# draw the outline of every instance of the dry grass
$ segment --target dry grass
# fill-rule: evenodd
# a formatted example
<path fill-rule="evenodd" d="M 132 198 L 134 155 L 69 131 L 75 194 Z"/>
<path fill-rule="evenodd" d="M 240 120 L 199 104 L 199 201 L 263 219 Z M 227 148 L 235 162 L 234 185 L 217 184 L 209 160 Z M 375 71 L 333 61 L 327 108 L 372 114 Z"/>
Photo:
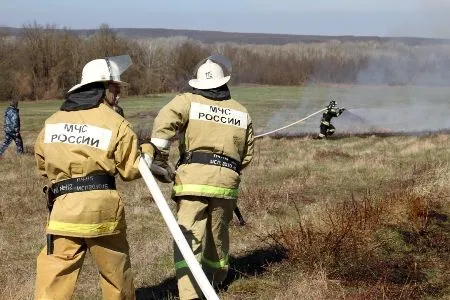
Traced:
<path fill-rule="evenodd" d="M 331 150 L 325 149 L 317 149 L 313 157 L 318 158 L 323 162 L 333 161 L 333 166 L 325 170 L 324 180 L 340 182 L 348 193 L 339 195 L 333 191 L 333 200 L 308 205 L 309 210 L 299 208 L 302 204 L 294 201 L 289 206 L 295 210 L 296 223 L 286 224 L 285 219 L 279 220 L 278 225 L 268 236 L 273 243 L 272 247 L 281 249 L 286 253 L 287 261 L 304 271 L 312 270 L 318 266 L 326 270 L 327 278 L 337 280 L 345 287 L 345 299 L 419 299 L 426 297 L 439 299 L 448 297 L 449 261 L 450 228 L 448 219 L 449 195 L 448 179 L 450 175 L 448 151 L 441 147 L 441 142 L 448 143 L 448 136 L 436 136 L 429 138 L 394 138 L 389 141 L 375 140 L 371 147 L 363 148 L 359 144 L 346 141 Z M 390 159 L 386 154 L 382 160 L 372 160 L 370 156 L 382 154 L 387 142 L 391 145 Z M 371 179 L 371 184 L 363 183 L 367 188 L 365 192 L 360 191 L 357 176 Z M 347 182 L 346 174 L 337 179 L 337 173 L 353 172 L 348 179 L 353 180 L 353 184 Z M 340 159 L 345 166 L 345 159 L 354 162 L 347 170 L 341 168 Z M 326 187 L 328 182 L 323 181 L 322 187 Z M 340 146 L 351 149 L 343 151 Z M 365 158 L 357 161 L 362 154 Z M 397 148 L 405 150 L 397 152 Z M 339 298 L 336 294 L 331 298 Z"/>
<path fill-rule="evenodd" d="M 446 299 L 450 298 L 450 235 L 449 214 L 450 136 L 446 133 L 426 136 L 368 137 L 348 137 L 324 141 L 313 140 L 309 137 L 294 139 L 275 139 L 265 138 L 257 141 L 254 161 L 244 173 L 241 192 L 238 204 L 249 224 L 243 228 L 233 224 L 231 229 L 232 249 L 231 256 L 232 270 L 220 293 L 221 299 Z M 45 241 L 44 230 L 46 215 L 45 200 L 40 188 L 46 183 L 37 176 L 32 155 L 16 156 L 13 145 L 0 161 L 0 269 L 0 299 L 32 299 L 35 271 L 35 259 Z M 125 200 L 132 265 L 135 275 L 138 299 L 176 299 L 177 294 L 172 261 L 172 243 L 167 229 L 142 180 L 129 183 L 118 182 L 118 189 Z M 88 255 L 73 299 L 101 299 L 97 271 Z M 31 150 L 36 131 L 29 131 L 25 140 L 27 148 Z M 164 195 L 169 196 L 169 185 L 163 185 Z"/>

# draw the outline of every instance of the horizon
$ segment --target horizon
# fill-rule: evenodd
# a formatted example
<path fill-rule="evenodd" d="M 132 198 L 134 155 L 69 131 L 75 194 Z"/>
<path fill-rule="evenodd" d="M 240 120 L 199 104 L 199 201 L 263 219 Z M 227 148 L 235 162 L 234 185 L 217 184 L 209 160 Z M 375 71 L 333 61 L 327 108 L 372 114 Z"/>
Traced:
<path fill-rule="evenodd" d="M 48 24 L 35 23 L 40 26 L 51 26 L 58 30 L 81 31 L 96 31 L 103 25 L 108 25 L 109 28 L 114 31 L 121 30 L 159 30 L 176 31 L 199 32 L 225 33 L 228 34 L 268 35 L 285 36 L 326 37 L 324 38 L 330 37 L 343 38 L 347 37 L 358 38 L 369 38 L 392 39 L 413 39 L 436 40 L 450 40 L 450 37 L 428 37 L 424 36 L 402 35 L 388 35 L 384 36 L 380 35 L 369 35 L 347 34 L 338 34 L 334 35 L 320 34 L 304 34 L 282 33 L 251 32 L 244 32 L 216 30 L 189 29 L 179 28 L 146 27 L 112 27 L 108 24 L 103 23 L 94 28 L 74 28 L 63 26 L 59 26 L 56 24 Z M 0 29 L 7 29 L 21 30 L 26 26 L 35 24 L 30 22 L 18 27 L 12 26 L 5 26 L 0 24 Z"/>
<path fill-rule="evenodd" d="M 108 24 L 112 28 L 158 29 L 208 31 L 219 32 L 276 34 L 289 35 L 339 36 L 407 37 L 450 39 L 450 0 L 397 0 L 393 3 L 389 0 L 342 0 L 338 2 L 330 0 L 319 0 L 309 3 L 299 3 L 293 0 L 281 0 L 276 2 L 265 0 L 252 0 L 242 1 L 232 0 L 216 5 L 205 0 L 197 0 L 195 4 L 178 1 L 163 2 L 136 0 L 114 3 L 103 0 L 94 1 L 80 0 L 76 2 L 63 2 L 55 0 L 44 0 L 37 2 L 30 0 L 18 0 L 0 4 L 0 26 L 19 28 L 28 23 L 48 24 L 78 30 L 96 29 L 101 24 Z"/>

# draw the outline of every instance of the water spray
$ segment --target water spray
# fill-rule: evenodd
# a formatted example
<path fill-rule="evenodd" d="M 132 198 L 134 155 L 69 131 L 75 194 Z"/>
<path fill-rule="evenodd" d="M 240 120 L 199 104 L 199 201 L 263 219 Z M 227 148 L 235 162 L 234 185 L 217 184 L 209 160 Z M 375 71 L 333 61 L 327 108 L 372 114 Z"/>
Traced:
<path fill-rule="evenodd" d="M 300 123 L 317 114 L 323 111 L 327 110 L 327 108 L 324 108 L 320 110 L 311 114 L 308 116 L 302 119 L 292 123 L 285 126 L 268 132 L 258 135 L 254 136 L 254 138 L 259 138 L 276 132 L 287 128 L 299 123 Z"/>

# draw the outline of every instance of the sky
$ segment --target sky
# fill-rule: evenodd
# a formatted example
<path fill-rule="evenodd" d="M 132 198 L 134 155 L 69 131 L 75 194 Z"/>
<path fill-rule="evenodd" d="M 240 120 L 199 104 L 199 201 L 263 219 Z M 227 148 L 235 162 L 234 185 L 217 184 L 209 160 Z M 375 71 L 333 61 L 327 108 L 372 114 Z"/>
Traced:
<path fill-rule="evenodd" d="M 192 0 L 129 0 L 125 1 L 83 0 L 72 1 L 58 0 L 0 0 L 0 26 L 21 27 L 26 24 L 34 22 L 44 25 L 48 24 L 75 29 L 91 29 L 98 28 L 100 24 L 105 23 L 114 28 L 157 28 L 202 30 L 232 32 L 271 33 L 288 34 L 317 35 L 400 36 L 450 38 L 450 0 L 299 0 L 228 0 L 224 1 Z"/>

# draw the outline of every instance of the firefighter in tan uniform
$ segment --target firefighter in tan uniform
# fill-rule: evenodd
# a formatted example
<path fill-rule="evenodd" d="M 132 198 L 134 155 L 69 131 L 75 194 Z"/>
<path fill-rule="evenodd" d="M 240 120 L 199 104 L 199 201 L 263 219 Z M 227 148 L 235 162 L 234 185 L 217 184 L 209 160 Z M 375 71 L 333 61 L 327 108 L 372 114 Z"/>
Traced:
<path fill-rule="evenodd" d="M 179 226 L 208 277 L 216 284 L 222 282 L 227 275 L 229 263 L 229 226 L 236 203 L 241 171 L 252 161 L 253 149 L 253 139 L 252 122 L 246 108 L 233 99 L 227 86 L 230 76 L 224 76 L 222 65 L 232 71 L 229 61 L 220 56 L 211 56 L 198 68 L 197 78 L 189 81 L 192 90 L 177 96 L 161 109 L 154 122 L 151 141 L 158 149 L 162 155 L 156 155 L 153 163 L 167 169 L 167 175 L 172 173 L 167 161 L 171 139 L 178 134 L 180 157 L 173 187 L 173 197 L 177 204 L 177 217 Z M 203 296 L 202 295 L 178 248 L 174 245 L 174 258 L 180 299 L 195 299 Z M 169 175 L 166 182 L 170 181 Z"/>
<path fill-rule="evenodd" d="M 86 253 L 89 250 L 98 268 L 101 279 L 101 286 L 104 299 L 135 299 L 135 293 L 132 273 L 130 268 L 129 247 L 126 236 L 126 226 L 123 202 L 115 187 L 115 176 L 119 175 L 123 180 L 128 181 L 140 177 L 137 165 L 140 154 L 137 143 L 137 138 L 129 123 L 110 107 L 124 82 L 120 81 L 120 75 L 128 66 L 124 65 L 123 60 L 129 60 L 129 56 L 120 56 L 90 61 L 83 69 L 81 82 L 69 90 L 61 109 L 46 120 L 45 125 L 35 142 L 35 155 L 38 168 L 43 177 L 47 177 L 51 183 L 47 190 L 52 209 L 48 219 L 47 232 L 47 245 L 37 258 L 37 271 L 35 299 L 70 299 Z M 144 143 L 141 147 L 143 153 L 153 157 L 153 146 Z"/>

